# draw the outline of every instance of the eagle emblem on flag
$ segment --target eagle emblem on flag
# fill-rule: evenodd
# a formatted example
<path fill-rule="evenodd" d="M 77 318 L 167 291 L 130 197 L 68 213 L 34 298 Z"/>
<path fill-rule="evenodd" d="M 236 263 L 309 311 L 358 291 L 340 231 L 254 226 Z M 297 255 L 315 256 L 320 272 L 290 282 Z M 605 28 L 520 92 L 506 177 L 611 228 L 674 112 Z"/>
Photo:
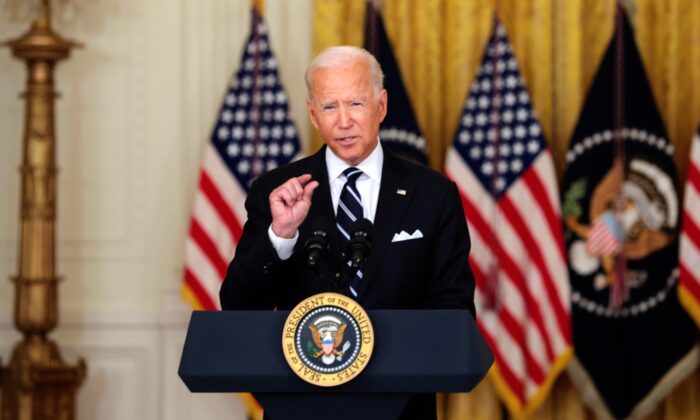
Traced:
<path fill-rule="evenodd" d="M 594 288 L 598 291 L 615 284 L 615 258 L 623 254 L 629 262 L 640 260 L 669 245 L 676 237 L 674 231 L 678 223 L 677 211 L 679 203 L 672 186 L 674 181 L 652 161 L 636 156 L 629 163 L 625 169 L 619 160 L 607 171 L 599 183 L 593 188 L 588 206 L 588 219 L 593 221 L 589 226 L 569 213 L 565 224 L 578 238 L 570 245 L 570 258 L 572 267 L 578 275 L 585 276 L 593 274 Z M 575 197 L 580 190 L 585 177 L 578 182 L 574 182 L 566 193 L 567 208 L 581 214 L 579 202 Z M 644 283 L 645 274 L 631 270 L 625 278 L 627 287 L 636 288 Z"/>

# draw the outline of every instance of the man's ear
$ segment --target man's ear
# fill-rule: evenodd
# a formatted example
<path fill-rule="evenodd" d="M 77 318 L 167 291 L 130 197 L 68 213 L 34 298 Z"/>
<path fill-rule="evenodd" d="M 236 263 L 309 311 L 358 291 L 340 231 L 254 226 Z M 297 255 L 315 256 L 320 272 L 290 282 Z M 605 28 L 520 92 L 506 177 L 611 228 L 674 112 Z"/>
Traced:
<path fill-rule="evenodd" d="M 312 102 L 311 99 L 307 99 L 306 102 L 307 108 L 307 112 L 308 110 L 310 120 L 314 128 L 318 131 L 319 129 L 319 125 L 317 120 L 316 111 Z"/>
<path fill-rule="evenodd" d="M 380 122 L 382 122 L 386 116 L 387 113 L 388 97 L 386 89 L 383 89 L 379 96 L 378 100 L 379 104 L 380 120 Z"/>

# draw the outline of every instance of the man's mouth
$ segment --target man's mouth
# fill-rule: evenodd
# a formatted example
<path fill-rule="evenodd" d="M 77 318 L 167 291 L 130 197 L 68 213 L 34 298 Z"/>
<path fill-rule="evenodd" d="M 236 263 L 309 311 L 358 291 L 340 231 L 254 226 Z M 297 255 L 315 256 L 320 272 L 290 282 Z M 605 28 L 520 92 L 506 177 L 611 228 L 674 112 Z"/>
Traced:
<path fill-rule="evenodd" d="M 353 141 L 353 140 L 358 138 L 358 136 L 346 136 L 348 137 L 344 137 L 336 138 L 336 141 L 343 143 L 345 143 Z"/>

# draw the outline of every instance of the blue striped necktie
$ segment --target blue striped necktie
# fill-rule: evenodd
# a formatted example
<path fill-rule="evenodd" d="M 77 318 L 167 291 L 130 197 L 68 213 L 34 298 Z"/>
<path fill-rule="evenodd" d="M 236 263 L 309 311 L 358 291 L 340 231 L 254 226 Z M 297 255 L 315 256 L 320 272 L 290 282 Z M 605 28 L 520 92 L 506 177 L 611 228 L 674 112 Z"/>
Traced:
<path fill-rule="evenodd" d="M 362 200 L 359 191 L 356 186 L 356 181 L 363 173 L 360 169 L 353 167 L 348 167 L 343 173 L 346 179 L 346 181 L 341 192 L 336 213 L 336 224 L 340 234 L 342 249 L 345 249 L 350 238 L 352 227 L 356 220 L 363 218 Z M 357 273 L 350 281 L 350 291 L 354 297 L 357 297 L 357 293 L 359 282 L 362 277 L 362 273 L 359 269 Z"/>

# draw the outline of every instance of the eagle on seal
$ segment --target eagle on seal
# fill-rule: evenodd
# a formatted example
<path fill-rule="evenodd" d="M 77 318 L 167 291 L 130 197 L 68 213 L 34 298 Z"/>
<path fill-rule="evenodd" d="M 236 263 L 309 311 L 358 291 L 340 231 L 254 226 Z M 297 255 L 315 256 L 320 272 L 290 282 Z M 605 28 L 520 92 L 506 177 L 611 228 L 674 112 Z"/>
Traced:
<path fill-rule="evenodd" d="M 342 343 L 345 330 L 347 328 L 347 324 L 341 324 L 335 332 L 329 329 L 323 329 L 323 327 L 321 332 L 315 325 L 311 324 L 309 327 L 313 341 L 317 348 L 322 349 L 313 355 L 314 359 L 322 356 L 323 363 L 330 364 L 334 362 L 337 356 L 342 356 L 344 352 L 336 350 Z"/>

